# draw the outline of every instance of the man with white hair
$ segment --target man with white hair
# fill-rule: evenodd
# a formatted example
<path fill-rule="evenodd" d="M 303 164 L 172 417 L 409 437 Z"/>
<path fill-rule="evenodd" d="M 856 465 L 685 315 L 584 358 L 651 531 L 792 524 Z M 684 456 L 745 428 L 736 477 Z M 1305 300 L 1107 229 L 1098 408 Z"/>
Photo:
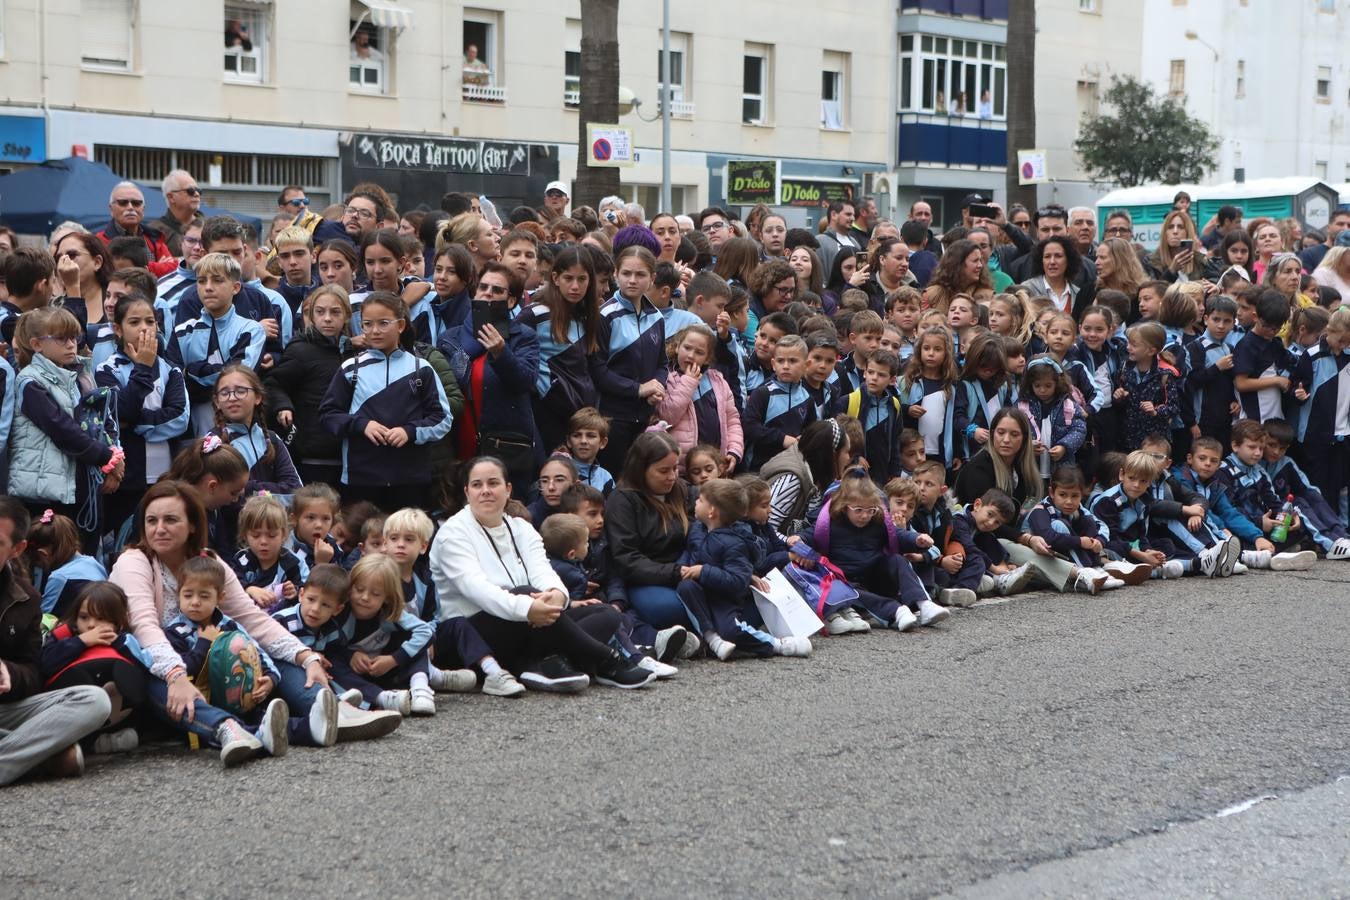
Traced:
<path fill-rule="evenodd" d="M 647 221 L 644 208 L 639 204 L 635 202 L 630 202 L 624 206 L 623 211 L 628 225 L 645 225 Z"/>
<path fill-rule="evenodd" d="M 197 216 L 201 203 L 201 192 L 193 176 L 185 170 L 177 169 L 170 172 L 163 180 L 161 189 L 168 208 L 164 215 L 150 224 L 159 230 L 172 254 L 177 257 L 182 257 L 181 239 L 184 232 Z"/>
<path fill-rule="evenodd" d="M 612 194 L 601 199 L 597 208 L 597 212 L 602 222 L 607 222 L 621 228 L 625 226 L 624 201 L 619 197 Z"/>
<path fill-rule="evenodd" d="M 143 225 L 145 203 L 143 193 L 133 182 L 123 181 L 116 185 L 111 192 L 109 203 L 111 222 L 96 234 L 106 244 L 114 238 L 126 236 L 141 237 L 146 243 L 151 259 L 149 270 L 157 277 L 167 274 L 177 267 L 177 260 L 158 231 Z"/>
<path fill-rule="evenodd" d="M 1068 233 L 1080 255 L 1085 258 L 1092 258 L 1095 254 L 1097 229 L 1095 212 L 1091 208 L 1079 206 L 1069 210 Z"/>

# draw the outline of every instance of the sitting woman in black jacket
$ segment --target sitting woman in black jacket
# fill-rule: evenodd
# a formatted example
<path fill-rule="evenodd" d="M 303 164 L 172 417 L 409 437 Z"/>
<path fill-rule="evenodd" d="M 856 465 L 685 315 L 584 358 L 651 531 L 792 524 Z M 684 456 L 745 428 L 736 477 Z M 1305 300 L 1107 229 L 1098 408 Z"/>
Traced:
<path fill-rule="evenodd" d="M 349 352 L 351 308 L 346 290 L 338 284 L 326 284 L 310 293 L 302 307 L 303 330 L 296 334 L 275 366 L 266 373 L 267 406 L 272 412 L 277 431 L 284 437 L 294 429 L 289 450 L 302 481 L 307 484 L 317 482 L 334 485 L 341 479 L 341 441 L 322 427 L 319 421 L 320 404 L 344 358 Z"/>
<path fill-rule="evenodd" d="M 678 475 L 679 447 L 675 439 L 665 432 L 648 431 L 637 436 L 628 451 L 618 487 L 607 497 L 605 508 L 605 527 L 615 572 L 623 581 L 629 606 L 637 618 L 632 637 L 638 644 L 655 646 L 659 653 L 676 633 L 686 643 L 679 656 L 689 657 L 700 646 L 690 618 L 675 589 L 682 578 L 679 560 L 686 547 L 692 501 Z"/>

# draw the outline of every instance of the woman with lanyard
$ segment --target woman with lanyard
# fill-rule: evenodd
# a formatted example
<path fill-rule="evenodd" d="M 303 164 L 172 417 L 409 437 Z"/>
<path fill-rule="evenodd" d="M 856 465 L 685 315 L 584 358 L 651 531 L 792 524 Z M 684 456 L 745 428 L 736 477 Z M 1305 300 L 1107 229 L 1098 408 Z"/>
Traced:
<path fill-rule="evenodd" d="M 207 555 L 216 558 L 206 550 L 206 512 L 199 494 L 190 486 L 167 478 L 152 486 L 143 497 L 136 515 L 138 541 L 127 548 L 115 563 L 108 579 L 127 594 L 132 632 L 151 659 L 149 689 L 152 705 L 180 729 L 217 742 L 232 763 L 241 745 L 256 752 L 264 745 L 247 733 L 234 717 L 210 705 L 187 674 L 184 662 L 166 638 L 164 627 L 179 614 L 178 595 L 186 559 Z M 238 623 L 272 658 L 280 677 L 275 694 L 285 702 L 291 716 L 286 743 L 328 747 L 337 741 L 371 739 L 391 732 L 402 722 L 397 712 L 363 712 L 338 701 L 330 686 L 321 655 L 308 648 L 259 608 L 242 588 L 231 568 L 217 560 L 222 568 L 225 587 L 218 600 L 218 609 Z"/>
<path fill-rule="evenodd" d="M 503 457 L 513 483 L 523 492 L 533 479 L 539 456 L 531 397 L 539 365 L 539 344 L 533 328 L 509 318 L 508 307 L 521 294 L 521 282 L 512 269 L 493 261 L 485 265 L 479 277 L 473 315 L 442 333 L 437 346 L 450 362 L 455 378 L 465 393 L 464 413 L 455 424 L 459 458 L 470 458 L 486 451 Z M 489 322 L 481 317 L 487 311 Z"/>
<path fill-rule="evenodd" d="M 1039 242 L 1031 251 L 1031 277 L 1021 284 L 1035 294 L 1050 297 L 1056 310 L 1077 317 L 1088 306 L 1095 291 L 1075 283 L 1082 265 L 1080 256 L 1070 239 L 1062 235 L 1053 235 Z"/>
<path fill-rule="evenodd" d="M 524 519 L 504 515 L 512 488 L 505 465 L 493 457 L 479 457 L 466 464 L 464 483 L 466 505 L 440 527 L 430 547 L 430 568 L 446 617 L 465 616 L 491 648 L 494 656 L 528 687 L 536 690 L 571 693 L 584 689 L 591 679 L 573 665 L 592 672 L 599 683 L 622 688 L 644 687 L 655 678 L 655 673 L 631 665 L 609 644 L 620 624 L 620 613 L 608 604 L 570 605 L 566 589 L 547 559 L 539 533 Z"/>

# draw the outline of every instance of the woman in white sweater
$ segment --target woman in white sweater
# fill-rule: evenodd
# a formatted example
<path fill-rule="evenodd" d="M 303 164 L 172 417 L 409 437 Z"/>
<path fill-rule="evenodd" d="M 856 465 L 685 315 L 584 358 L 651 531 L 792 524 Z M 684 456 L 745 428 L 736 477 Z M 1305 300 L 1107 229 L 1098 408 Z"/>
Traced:
<path fill-rule="evenodd" d="M 538 533 L 526 520 L 505 516 L 504 511 L 512 490 L 504 464 L 493 457 L 480 457 L 467 464 L 465 482 L 466 506 L 442 525 L 430 546 L 430 569 L 446 616 L 467 616 L 501 663 L 516 673 L 527 687 L 554 692 L 576 692 L 588 685 L 590 679 L 572 666 L 594 672 L 598 683 L 627 688 L 646 686 L 655 676 L 651 672 L 631 665 L 608 644 L 620 624 L 620 613 L 604 604 L 570 607 L 565 587 L 550 565 Z"/>

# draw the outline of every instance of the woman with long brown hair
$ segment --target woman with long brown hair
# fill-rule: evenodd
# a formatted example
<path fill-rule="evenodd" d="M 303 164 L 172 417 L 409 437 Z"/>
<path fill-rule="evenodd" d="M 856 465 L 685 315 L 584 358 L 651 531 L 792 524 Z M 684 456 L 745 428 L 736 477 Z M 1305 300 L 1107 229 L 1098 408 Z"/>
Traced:
<path fill-rule="evenodd" d="M 957 294 L 962 293 L 978 296 L 978 292 L 983 291 L 992 296 L 993 282 L 980 247 L 975 242 L 964 238 L 951 243 L 943 254 L 924 294 L 924 301 L 927 308 L 940 310 L 945 313 L 951 298 Z"/>

